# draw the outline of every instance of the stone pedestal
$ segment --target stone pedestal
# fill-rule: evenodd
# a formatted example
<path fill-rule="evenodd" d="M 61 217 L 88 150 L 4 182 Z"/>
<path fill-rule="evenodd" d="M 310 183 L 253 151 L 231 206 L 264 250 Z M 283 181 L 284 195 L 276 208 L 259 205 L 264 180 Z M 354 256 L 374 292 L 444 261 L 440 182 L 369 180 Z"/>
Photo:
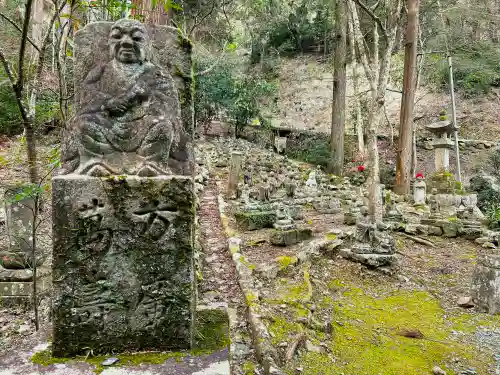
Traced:
<path fill-rule="evenodd" d="M 441 139 L 443 138 L 433 141 L 433 145 L 435 149 L 435 171 L 449 170 L 449 151 L 453 146 L 453 142 L 449 139 Z"/>
<path fill-rule="evenodd" d="M 192 343 L 195 299 L 195 283 L 193 267 L 195 204 L 193 179 L 185 176 L 160 176 L 156 177 L 120 176 L 101 178 L 71 174 L 53 178 L 53 228 L 54 232 L 53 277 L 54 298 L 53 307 L 53 356 L 71 356 L 83 353 L 90 348 L 96 353 L 108 353 L 124 351 L 182 349 L 190 348 Z"/>
<path fill-rule="evenodd" d="M 492 314 L 500 314 L 500 255 L 497 254 L 483 255 L 479 258 L 472 278 L 472 293 L 474 301 L 480 310 Z"/>
<path fill-rule="evenodd" d="M 283 137 L 275 136 L 275 145 L 276 151 L 280 154 L 285 152 L 286 148 L 287 137 Z"/>
<path fill-rule="evenodd" d="M 34 255 L 37 259 L 37 288 L 39 292 L 44 290 L 50 285 L 48 270 L 40 267 L 44 260 L 44 249 L 39 246 L 35 255 L 32 251 L 32 240 L 34 220 L 34 207 L 35 203 L 33 197 L 25 197 L 23 186 L 10 186 L 5 189 L 5 199 L 6 227 L 9 240 L 9 248 L 0 250 L 0 298 L 3 304 L 13 305 L 17 304 L 28 305 L 32 304 L 34 265 L 35 267 Z"/>
<path fill-rule="evenodd" d="M 11 270 L 0 268 L 0 299 L 3 306 L 32 306 L 33 288 L 33 271 L 28 269 L 16 270 Z M 50 288 L 51 283 L 50 270 L 44 267 L 37 267 L 37 291 L 40 293 Z"/>

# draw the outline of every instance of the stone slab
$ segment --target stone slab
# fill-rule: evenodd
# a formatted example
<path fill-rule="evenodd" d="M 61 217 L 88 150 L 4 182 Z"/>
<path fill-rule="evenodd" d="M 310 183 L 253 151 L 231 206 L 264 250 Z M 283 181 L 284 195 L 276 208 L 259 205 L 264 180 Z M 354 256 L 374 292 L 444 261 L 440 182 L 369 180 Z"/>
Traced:
<path fill-rule="evenodd" d="M 143 363 L 136 365 L 127 365 L 119 362 L 115 365 L 105 368 L 100 375 L 227 375 L 231 375 L 230 366 L 229 349 L 222 349 L 209 354 L 192 354 L 188 353 L 184 356 L 174 356 L 162 363 L 155 364 Z M 0 375 L 95 375 L 96 371 L 95 366 L 84 361 L 82 356 L 79 361 L 63 361 L 46 366 L 39 364 L 34 364 L 31 360 L 32 355 L 37 352 L 48 350 L 49 346 L 46 337 L 43 341 L 38 333 L 20 342 L 13 347 L 0 353 Z"/>
<path fill-rule="evenodd" d="M 195 204 L 193 178 L 181 176 L 163 176 L 150 178 L 133 176 L 118 176 L 107 178 L 72 175 L 54 177 L 52 181 L 54 242 L 53 261 L 53 282 L 54 290 L 53 313 L 53 352 L 55 356 L 70 356 L 81 354 L 85 348 L 92 348 L 95 353 L 152 350 L 187 349 L 191 347 L 193 338 L 195 282 L 193 267 Z"/>
<path fill-rule="evenodd" d="M 474 301 L 480 310 L 492 314 L 500 314 L 500 255 L 484 255 L 479 258 L 473 273 L 472 280 L 472 295 Z"/>
<path fill-rule="evenodd" d="M 350 249 L 340 249 L 339 254 L 344 258 L 352 261 L 361 263 L 369 267 L 375 267 L 388 266 L 392 265 L 396 262 L 397 258 L 395 254 L 365 254 L 355 253 Z"/>

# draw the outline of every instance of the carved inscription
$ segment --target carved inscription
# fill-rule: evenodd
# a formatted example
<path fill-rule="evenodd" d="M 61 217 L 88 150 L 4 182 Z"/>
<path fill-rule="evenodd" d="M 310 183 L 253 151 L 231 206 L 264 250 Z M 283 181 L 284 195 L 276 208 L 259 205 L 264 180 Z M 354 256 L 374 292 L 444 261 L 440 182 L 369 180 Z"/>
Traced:
<path fill-rule="evenodd" d="M 141 233 L 148 236 L 152 239 L 158 240 L 164 236 L 171 228 L 171 224 L 180 213 L 170 205 L 165 204 L 161 204 L 156 199 L 143 207 L 133 212 L 134 221 L 138 222 L 142 228 Z"/>

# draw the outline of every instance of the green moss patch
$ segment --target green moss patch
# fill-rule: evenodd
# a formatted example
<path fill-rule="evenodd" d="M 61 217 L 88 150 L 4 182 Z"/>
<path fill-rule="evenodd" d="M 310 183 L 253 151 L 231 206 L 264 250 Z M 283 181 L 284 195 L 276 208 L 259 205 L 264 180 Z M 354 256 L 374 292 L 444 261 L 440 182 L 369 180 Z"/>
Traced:
<path fill-rule="evenodd" d="M 112 367 L 138 366 L 141 364 L 162 364 L 168 360 L 174 358 L 178 361 L 181 361 L 184 357 L 191 353 L 185 352 L 166 352 L 162 353 L 156 352 L 145 352 L 141 353 L 135 353 L 114 355 L 114 357 L 119 358 L 119 361 Z M 110 357 L 109 355 L 105 356 L 104 355 L 96 356 L 69 358 L 58 358 L 52 357 L 51 348 L 43 351 L 35 353 L 31 358 L 31 361 L 35 364 L 44 366 L 48 366 L 56 364 L 76 362 L 84 362 L 94 366 L 94 372 L 99 375 L 104 369 L 102 363 L 105 359 Z M 199 351 L 195 353 L 195 355 L 208 354 L 208 352 Z"/>
<path fill-rule="evenodd" d="M 486 374 L 488 367 L 492 362 L 492 358 L 483 353 L 479 353 L 475 346 L 459 341 L 451 335 L 452 331 L 473 332 L 480 325 L 498 324 L 499 320 L 485 318 L 472 320 L 472 315 L 465 314 L 453 319 L 448 318 L 436 299 L 427 293 L 420 291 L 415 292 L 401 291 L 377 297 L 367 295 L 360 289 L 350 287 L 337 281 L 333 281 L 328 285 L 341 296 L 334 303 L 333 319 L 341 323 L 335 329 L 334 337 L 328 344 L 336 360 L 334 362 L 330 354 L 306 353 L 300 358 L 300 364 L 308 375 L 337 375 L 341 373 L 361 375 L 383 374 L 388 375 L 420 375 L 430 373 L 433 366 L 437 365 L 446 370 L 449 375 L 457 374 L 448 366 L 452 358 L 460 358 L 460 362 L 476 369 L 479 374 Z M 276 336 L 276 341 L 284 341 L 299 329 L 295 324 L 278 320 L 270 329 Z M 409 338 L 400 334 L 405 331 L 420 331 L 424 338 Z"/>
<path fill-rule="evenodd" d="M 229 347 L 230 342 L 229 335 L 229 320 L 228 315 L 225 309 L 208 308 L 206 309 L 199 309 L 196 314 L 196 347 L 203 350 L 209 350 L 213 351 Z"/>

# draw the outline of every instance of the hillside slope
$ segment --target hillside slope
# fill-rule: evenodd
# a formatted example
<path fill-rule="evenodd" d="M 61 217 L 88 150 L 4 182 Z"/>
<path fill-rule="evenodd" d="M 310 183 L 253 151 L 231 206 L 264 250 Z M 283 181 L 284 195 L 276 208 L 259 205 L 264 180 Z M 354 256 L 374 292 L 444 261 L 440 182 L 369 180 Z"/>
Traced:
<path fill-rule="evenodd" d="M 272 116 L 272 121 L 274 125 L 325 132 L 329 132 L 331 119 L 332 73 L 333 68 L 331 63 L 322 61 L 312 56 L 304 56 L 294 59 L 282 59 L 280 67 L 280 79 L 278 108 Z M 458 92 L 457 97 L 457 121 L 461 127 L 460 138 L 471 139 L 500 140 L 500 120 L 498 116 L 500 109 L 500 96 L 496 90 L 486 96 L 474 99 L 465 99 Z M 416 98 L 415 117 L 421 118 L 417 121 L 418 131 L 423 135 L 422 125 L 436 121 L 440 111 L 444 106 L 451 110 L 451 102 L 447 92 L 432 92 L 424 87 L 417 92 Z M 386 91 L 386 106 L 387 120 L 380 127 L 380 134 L 391 135 L 392 130 L 397 134 L 400 107 L 401 93 Z M 348 132 L 353 130 L 353 122 L 350 115 L 353 92 L 351 76 L 352 70 L 348 66 L 347 100 L 348 104 L 347 122 L 346 127 Z M 361 82 L 360 96 L 369 95 L 366 81 Z M 390 88 L 399 89 L 395 84 L 389 83 Z M 364 78 L 361 70 L 360 77 Z"/>

